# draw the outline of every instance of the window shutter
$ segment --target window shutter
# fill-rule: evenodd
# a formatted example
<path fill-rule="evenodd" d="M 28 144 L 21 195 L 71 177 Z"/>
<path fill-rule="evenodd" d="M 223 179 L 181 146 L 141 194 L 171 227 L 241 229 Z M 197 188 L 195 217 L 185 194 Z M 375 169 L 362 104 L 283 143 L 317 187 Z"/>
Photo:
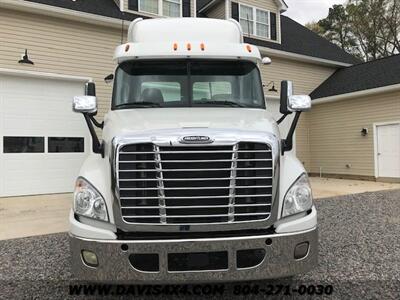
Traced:
<path fill-rule="evenodd" d="M 128 3 L 128 9 L 131 10 L 136 11 L 140 10 L 138 8 L 138 1 L 140 0 L 129 0 Z"/>
<path fill-rule="evenodd" d="M 271 39 L 276 41 L 277 39 L 277 22 L 276 13 L 272 13 L 271 11 L 270 15 L 270 19 L 271 33 Z"/>
<path fill-rule="evenodd" d="M 191 15 L 191 0 L 182 0 L 182 16 L 185 17 L 190 17 Z M 198 0 L 193 0 L 196 1 Z"/>
<path fill-rule="evenodd" d="M 239 7 L 238 3 L 232 2 L 231 5 L 231 17 L 237 21 L 239 21 Z"/>

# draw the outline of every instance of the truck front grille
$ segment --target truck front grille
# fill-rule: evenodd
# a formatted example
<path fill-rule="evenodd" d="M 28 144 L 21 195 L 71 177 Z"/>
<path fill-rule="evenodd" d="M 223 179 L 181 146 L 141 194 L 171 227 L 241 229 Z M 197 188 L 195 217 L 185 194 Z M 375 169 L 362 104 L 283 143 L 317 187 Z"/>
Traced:
<path fill-rule="evenodd" d="M 198 146 L 160 147 L 151 143 L 141 144 L 130 144 L 121 146 L 118 154 L 117 165 L 118 186 L 122 218 L 126 223 L 155 224 L 191 224 L 234 223 L 267 220 L 271 214 L 273 166 L 271 149 L 268 144 L 259 143 L 241 142 L 231 146 Z"/>

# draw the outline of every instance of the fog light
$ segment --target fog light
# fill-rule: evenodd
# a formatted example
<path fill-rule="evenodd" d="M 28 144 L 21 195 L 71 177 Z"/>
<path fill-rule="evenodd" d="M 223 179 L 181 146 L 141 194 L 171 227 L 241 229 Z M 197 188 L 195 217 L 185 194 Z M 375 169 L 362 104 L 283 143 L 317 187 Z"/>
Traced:
<path fill-rule="evenodd" d="M 304 242 L 297 245 L 296 246 L 294 252 L 294 258 L 297 259 L 301 259 L 307 256 L 307 255 L 309 251 L 309 244 L 308 242 Z"/>
<path fill-rule="evenodd" d="M 85 264 L 91 267 L 97 267 L 98 265 L 98 261 L 97 256 L 94 252 L 87 250 L 82 250 L 82 258 Z"/>

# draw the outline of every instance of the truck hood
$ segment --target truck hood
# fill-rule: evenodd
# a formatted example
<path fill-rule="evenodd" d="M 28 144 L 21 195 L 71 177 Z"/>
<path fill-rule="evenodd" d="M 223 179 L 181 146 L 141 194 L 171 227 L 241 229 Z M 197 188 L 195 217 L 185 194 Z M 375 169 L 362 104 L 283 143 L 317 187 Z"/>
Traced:
<path fill-rule="evenodd" d="M 199 128 L 222 129 L 241 130 L 269 132 L 279 137 L 279 131 L 276 122 L 266 110 L 260 109 L 233 108 L 227 107 L 189 107 L 187 108 L 155 108 L 133 109 L 120 110 L 110 111 L 105 117 L 105 125 L 103 135 L 103 140 L 110 140 L 116 136 L 122 136 L 132 135 L 149 131 L 168 129 L 187 129 Z"/>

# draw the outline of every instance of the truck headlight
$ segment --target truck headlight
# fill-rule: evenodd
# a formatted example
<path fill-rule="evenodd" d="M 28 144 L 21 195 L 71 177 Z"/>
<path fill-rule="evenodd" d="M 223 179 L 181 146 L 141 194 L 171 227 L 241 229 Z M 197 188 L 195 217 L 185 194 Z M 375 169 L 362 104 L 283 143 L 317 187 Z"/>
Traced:
<path fill-rule="evenodd" d="M 306 211 L 312 208 L 313 202 L 311 188 L 309 182 L 308 177 L 305 173 L 301 175 L 289 189 L 285 196 L 283 206 L 282 217 L 284 217 Z"/>
<path fill-rule="evenodd" d="M 76 182 L 75 190 L 74 195 L 74 212 L 79 215 L 104 221 L 108 221 L 108 215 L 106 205 L 104 200 L 100 193 L 87 181 L 83 178 L 78 178 Z"/>

